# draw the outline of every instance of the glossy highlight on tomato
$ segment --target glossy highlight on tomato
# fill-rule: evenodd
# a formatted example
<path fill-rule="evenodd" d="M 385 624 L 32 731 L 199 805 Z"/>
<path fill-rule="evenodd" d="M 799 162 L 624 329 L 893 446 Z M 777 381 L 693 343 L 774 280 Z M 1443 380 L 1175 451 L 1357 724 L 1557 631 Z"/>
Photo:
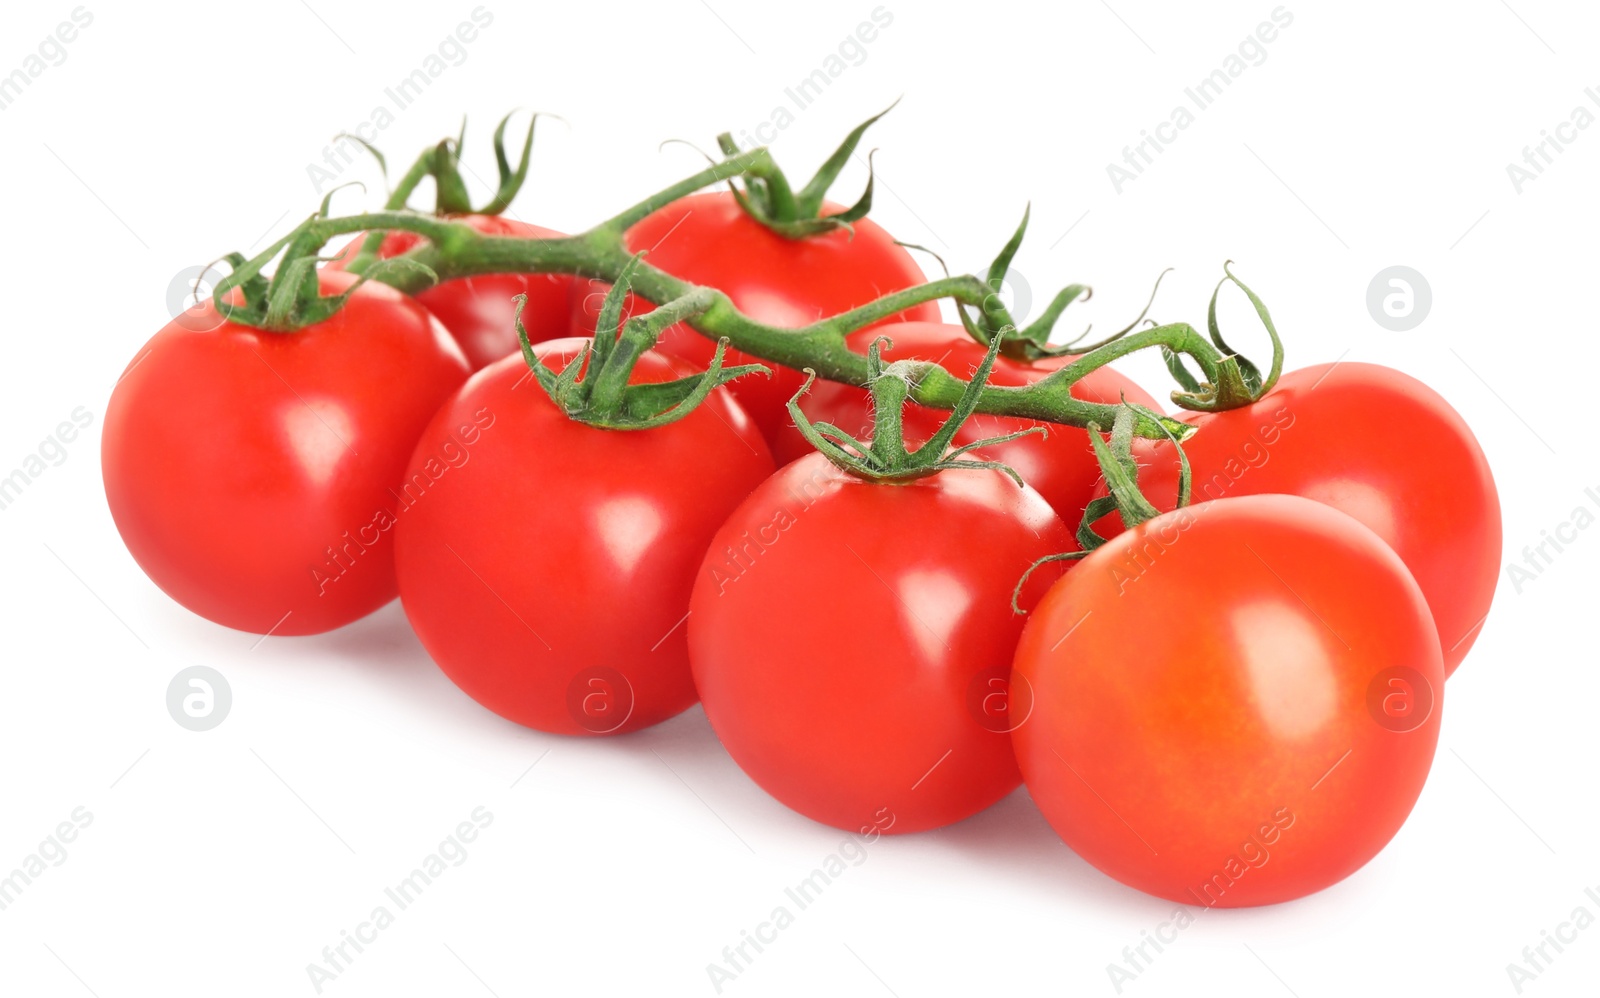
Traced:
<path fill-rule="evenodd" d="M 817 821 L 857 833 L 892 813 L 894 834 L 941 827 L 985 809 L 1016 787 L 1019 777 L 1009 739 L 1008 713 L 988 695 L 1005 680 L 1022 620 L 1010 607 L 1015 582 L 1035 559 L 1066 548 L 1070 533 L 1038 494 L 994 470 L 953 469 L 898 484 L 861 480 L 815 453 L 783 468 L 743 503 L 716 534 L 697 576 L 688 623 L 691 663 L 707 716 L 731 756 L 749 776 L 783 804 Z M 1039 571 L 1023 599 L 1036 600 L 1059 570 Z"/>
<path fill-rule="evenodd" d="M 714 533 L 737 504 L 773 470 L 770 454 L 750 420 L 722 389 L 679 421 L 647 430 L 599 429 L 571 419 L 545 396 L 518 354 L 477 372 L 422 433 L 401 489 L 405 504 L 398 516 L 396 557 L 403 607 L 423 646 L 452 681 L 481 705 L 519 724 L 558 734 L 591 735 L 632 732 L 676 715 L 697 700 L 688 662 L 684 623 L 697 567 Z M 634 382 L 661 382 L 693 373 L 673 359 L 647 351 L 634 369 Z M 559 371 L 587 341 L 568 337 L 534 346 L 539 362 Z"/>
<path fill-rule="evenodd" d="M 1121 535 L 1079 562 L 1048 592 L 1030 618 L 1017 649 L 1012 686 L 1032 691 L 1033 712 L 1012 734 L 1024 779 L 1045 817 L 1070 847 L 1092 865 L 1126 885 L 1179 903 L 1226 907 L 1272 904 L 1327 888 L 1360 868 L 1383 848 L 1411 812 L 1432 763 L 1439 731 L 1445 669 L 1423 593 L 1394 552 L 1376 534 L 1343 512 L 1299 496 L 1265 495 L 1220 500 L 1161 515 Z"/>
<path fill-rule="evenodd" d="M 327 321 L 283 334 L 225 322 L 209 301 L 158 331 L 128 366 L 107 404 L 101 464 L 107 499 L 121 537 L 144 572 L 173 599 L 202 617 L 239 630 L 287 635 L 320 633 L 356 620 L 397 595 L 392 556 L 395 491 L 417 437 L 437 407 L 465 381 L 469 370 L 460 349 L 425 308 L 391 288 L 368 281 Z M 348 274 L 324 270 L 319 277 L 323 294 L 338 294 L 356 281 Z"/>

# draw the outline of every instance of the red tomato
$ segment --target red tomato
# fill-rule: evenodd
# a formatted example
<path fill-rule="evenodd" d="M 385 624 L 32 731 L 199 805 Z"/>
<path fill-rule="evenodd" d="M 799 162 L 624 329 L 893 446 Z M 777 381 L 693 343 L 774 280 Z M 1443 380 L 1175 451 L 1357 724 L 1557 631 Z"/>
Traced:
<path fill-rule="evenodd" d="M 886 294 L 924 283 L 925 276 L 907 251 L 896 244 L 890 234 L 868 218 L 855 221 L 853 234 L 841 230 L 803 239 L 787 239 L 748 216 L 728 192 L 699 194 L 674 202 L 633 226 L 625 241 L 632 252 L 647 251 L 647 262 L 684 280 L 723 290 L 741 311 L 760 322 L 780 327 L 797 327 L 864 305 Z M 808 448 L 790 421 L 785 405 L 805 381 L 800 373 L 730 349 L 725 364 L 766 363 L 775 370 L 773 378 L 747 377 L 728 386 L 776 450 L 804 453 Z M 712 357 L 715 343 L 685 325 L 670 327 L 658 341 L 658 348 L 705 370 Z M 605 285 L 597 284 L 577 300 L 581 327 L 591 332 L 605 294 Z M 879 326 L 906 320 L 939 321 L 938 303 L 929 302 L 909 310 Z M 650 310 L 648 303 L 630 297 L 624 316 Z M 824 203 L 824 215 L 843 210 L 836 204 Z"/>
<path fill-rule="evenodd" d="M 1474 642 L 1487 615 L 1498 576 L 1502 545 L 1502 526 L 1498 494 L 1488 462 L 1470 428 L 1442 397 L 1420 382 L 1389 367 L 1347 362 L 1306 368 L 1286 374 L 1267 397 L 1251 406 L 1214 414 L 1188 414 L 1184 418 L 1201 428 L 1184 446 L 1194 473 L 1193 500 L 1285 492 L 1318 500 L 1355 517 L 1382 537 L 1400 556 L 1421 587 L 1435 619 L 1448 675 L 1457 667 Z M 1169 511 L 1176 503 L 1178 464 L 1168 444 L 1140 443 L 1140 488 L 1157 507 Z M 1114 514 L 1096 525 L 1103 536 L 1122 529 Z"/>
<path fill-rule="evenodd" d="M 224 322 L 209 302 L 169 324 L 152 338 L 124 372 L 108 403 L 101 451 L 104 482 L 111 513 L 130 552 L 148 576 L 178 603 L 219 624 L 257 633 L 316 634 L 360 618 L 397 595 L 392 559 L 393 492 L 418 435 L 436 409 L 466 379 L 468 368 L 459 348 L 421 304 L 384 285 L 368 282 L 330 319 L 294 332 L 276 333 Z M 355 280 L 348 274 L 322 272 L 319 283 L 324 294 L 341 293 Z"/>
<path fill-rule="evenodd" d="M 682 420 L 649 430 L 606 430 L 571 420 L 544 395 L 518 354 L 479 371 L 438 413 L 417 444 L 398 519 L 396 561 L 404 610 L 425 647 L 451 680 L 480 704 L 520 724 L 563 735 L 607 734 L 638 730 L 673 716 L 696 702 L 683 626 L 697 567 L 714 532 L 740 501 L 774 469 L 768 450 L 747 416 L 720 392 Z M 646 352 L 634 370 L 635 382 L 660 382 L 690 373 L 664 356 Z M 568 337 L 534 347 L 542 362 L 559 371 L 585 341 Z"/>
<path fill-rule="evenodd" d="M 1048 429 L 1048 437 L 1036 434 L 983 450 L 982 456 L 1008 464 L 1039 492 L 1074 530 L 1100 479 L 1099 468 L 1085 429 L 975 413 L 962 427 L 955 440 L 957 446 L 1042 425 Z M 850 337 L 851 349 L 864 354 L 877 336 L 888 335 L 894 344 L 883 352 L 883 360 L 920 359 L 933 361 L 957 376 L 969 378 L 987 351 L 960 326 L 908 321 L 890 328 L 859 332 Z M 872 408 L 869 393 L 853 386 L 817 381 L 800 405 L 811 419 L 829 422 L 864 439 L 872 425 Z M 1111 368 L 1102 367 L 1072 386 L 1075 399 L 1114 405 L 1124 400 L 1160 411 L 1159 404 L 1133 382 Z M 1021 386 L 1035 382 L 1076 358 L 1062 357 L 1030 363 L 997 357 L 988 381 L 996 386 Z M 949 413 L 913 405 L 903 410 L 907 442 L 918 443 L 933 435 Z M 781 463 L 799 456 L 803 451 L 786 452 L 780 447 L 776 456 Z"/>
<path fill-rule="evenodd" d="M 507 355 L 520 352 L 520 344 L 514 323 L 516 294 L 529 296 L 522 320 L 532 343 L 572 335 L 569 299 L 573 296 L 574 279 L 570 275 L 509 273 L 479 275 L 448 280 L 415 295 L 446 327 L 463 349 L 474 371 Z M 561 238 L 563 233 L 499 216 L 463 215 L 449 220 L 463 222 L 484 235 L 529 238 Z M 426 241 L 422 236 L 406 231 L 387 232 L 378 252 L 381 259 L 399 256 Z M 347 264 L 361 242 L 360 237 L 328 266 L 337 270 Z"/>
<path fill-rule="evenodd" d="M 993 470 L 951 470 L 898 485 L 859 480 L 815 453 L 781 469 L 739 507 L 713 539 L 695 585 L 688 626 L 691 663 L 708 718 L 737 764 L 780 802 L 815 820 L 854 832 L 870 827 L 900 833 L 939 827 L 975 814 L 1014 789 L 1020 779 L 1009 742 L 1005 683 L 1022 618 L 1011 611 L 1011 589 L 1034 559 L 1067 548 L 1071 535 L 1038 494 Z M 1040 571 L 1028 594 L 1030 603 L 1048 586 L 1050 572 Z"/>
<path fill-rule="evenodd" d="M 1444 679 L 1441 653 L 1422 592 L 1393 551 L 1374 533 L 1341 512 L 1296 496 L 1252 496 L 1185 508 L 1150 520 L 1079 562 L 1038 604 L 1018 645 L 1013 688 L 1031 690 L 1034 711 L 1013 734 L 1024 780 L 1051 826 L 1089 863 L 1126 885 L 1177 902 L 1227 907 L 1269 904 L 1304 896 L 1344 879 L 1376 855 L 1397 831 L 1417 800 L 1435 752 Z"/>

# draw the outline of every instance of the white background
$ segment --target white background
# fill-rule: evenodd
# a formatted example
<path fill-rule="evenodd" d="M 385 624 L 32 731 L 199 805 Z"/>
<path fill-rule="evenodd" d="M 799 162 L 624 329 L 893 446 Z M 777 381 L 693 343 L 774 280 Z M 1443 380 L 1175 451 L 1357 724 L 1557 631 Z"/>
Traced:
<path fill-rule="evenodd" d="M 153 5 L 90 3 L 95 21 L 0 116 L 6 195 L 0 266 L 6 291 L 0 387 L 0 474 L 10 473 L 79 405 L 95 422 L 0 518 L 4 652 L 0 697 L 0 871 L 9 870 L 80 805 L 94 822 L 0 917 L 0 994 L 313 995 L 306 970 L 478 805 L 495 815 L 464 863 L 439 880 L 324 991 L 335 995 L 715 994 L 706 971 L 838 845 L 841 834 L 796 817 L 757 790 L 721 751 L 699 710 L 629 739 L 577 742 L 515 728 L 461 696 L 427 660 L 396 604 L 336 634 L 265 641 L 203 622 L 166 599 L 125 554 L 105 508 L 98 469 L 99 424 L 114 379 L 141 343 L 168 320 L 167 288 L 186 267 L 280 236 L 320 198 L 307 172 L 337 132 L 365 122 L 474 7 L 473 2 Z M 1468 0 L 1462 4 L 1289 2 L 1294 24 L 1134 182 L 1116 192 L 1105 170 L 1270 16 L 1273 0 L 1157 5 L 1126 0 L 938 5 L 886 0 L 894 21 L 775 142 L 778 159 L 805 176 L 855 122 L 906 95 L 876 129 L 880 223 L 966 270 L 987 262 L 1032 199 L 1035 228 L 1016 265 L 1038 299 L 1074 279 L 1098 290 L 1078 319 L 1111 329 L 1136 312 L 1157 272 L 1175 266 L 1154 314 L 1198 323 L 1224 258 L 1269 301 L 1296 366 L 1344 358 L 1387 362 L 1426 380 L 1462 411 L 1484 442 L 1502 490 L 1508 560 L 1568 519 L 1600 479 L 1592 436 L 1597 128 L 1590 128 L 1519 195 L 1505 170 L 1599 86 L 1596 10 L 1547 0 Z M 1600 531 L 1588 531 L 1518 594 L 1505 576 L 1481 639 L 1449 686 L 1440 754 L 1414 815 L 1390 846 L 1360 874 L 1318 896 L 1270 909 L 1208 912 L 1122 993 L 1145 996 L 1511 995 L 1506 966 L 1568 917 L 1600 879 L 1594 763 L 1599 684 L 1593 630 Z M 399 164 L 470 116 L 469 163 L 489 177 L 488 130 L 512 106 L 558 112 L 571 124 L 542 123 L 519 218 L 574 231 L 700 166 L 692 150 L 657 143 L 754 128 L 872 12 L 874 0 L 655 2 L 631 7 L 490 1 L 493 24 L 378 138 Z M 738 995 L 1115 995 L 1106 968 L 1174 908 L 1110 882 L 1064 848 L 1020 791 L 986 814 L 940 832 L 879 842 L 723 992 Z M 233 685 L 233 713 L 207 734 L 180 729 L 163 704 L 169 679 L 196 663 L 218 668 Z M 1432 285 L 1432 314 L 1410 332 L 1385 331 L 1365 307 L 1368 281 L 1394 263 L 1417 268 Z M 8 4 L 0 18 L 0 74 L 19 68 L 74 4 Z M 1600 976 L 1600 927 L 1588 928 L 1525 993 L 1592 995 Z M 1159 364 L 1145 357 L 1127 369 L 1158 394 L 1168 389 Z M 362 161 L 340 175 L 374 184 L 378 172 Z M 857 191 L 865 171 L 853 163 L 839 191 Z"/>

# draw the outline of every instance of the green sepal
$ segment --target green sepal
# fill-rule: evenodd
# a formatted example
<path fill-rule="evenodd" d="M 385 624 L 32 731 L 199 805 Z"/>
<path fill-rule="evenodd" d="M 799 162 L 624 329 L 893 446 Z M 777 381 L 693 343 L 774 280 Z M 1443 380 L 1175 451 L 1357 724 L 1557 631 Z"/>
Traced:
<path fill-rule="evenodd" d="M 324 197 L 317 211 L 297 225 L 295 229 L 249 261 L 236 252 L 225 257 L 235 269 L 213 287 L 213 300 L 218 311 L 228 321 L 274 332 L 289 333 L 326 320 L 341 308 L 362 284 L 372 278 L 404 269 L 419 271 L 436 282 L 437 272 L 406 256 L 380 261 L 359 274 L 351 286 L 338 295 L 322 296 L 316 267 L 335 258 L 317 255 L 326 239 L 314 231 L 315 223 L 327 217 L 333 196 L 346 186 L 364 186 L 356 182 L 335 187 Z M 265 265 L 282 253 L 279 266 L 270 279 L 261 273 Z M 228 302 L 229 293 L 237 287 L 245 299 L 243 305 Z"/>
<path fill-rule="evenodd" d="M 898 99 L 882 111 L 864 121 L 852 130 L 797 195 L 797 206 L 802 217 L 815 216 L 820 212 L 826 194 L 859 144 L 868 128 L 891 111 L 900 103 Z M 870 199 L 870 185 L 867 193 Z"/>
<path fill-rule="evenodd" d="M 1216 375 L 1212 383 L 1193 386 L 1180 379 L 1186 390 L 1172 393 L 1173 401 L 1181 407 L 1197 411 L 1220 411 L 1241 407 L 1256 402 L 1273 388 L 1281 375 L 1284 355 L 1283 344 L 1264 302 L 1231 272 L 1231 260 L 1224 263 L 1225 274 L 1215 288 L 1208 307 L 1208 328 L 1211 341 L 1225 356 L 1218 362 Z M 1239 287 L 1247 296 L 1268 333 L 1272 344 L 1272 362 L 1265 376 L 1253 362 L 1232 350 L 1222 338 L 1216 314 L 1217 302 L 1222 286 L 1230 281 Z"/>
<path fill-rule="evenodd" d="M 772 231 L 788 239 L 803 239 L 842 229 L 853 233 L 852 224 L 867 216 L 872 207 L 875 184 L 875 170 L 870 153 L 868 157 L 869 178 L 863 193 L 849 208 L 827 215 L 821 214 L 827 192 L 855 152 L 867 129 L 897 105 L 898 98 L 894 104 L 863 122 L 852 130 L 800 191 L 794 192 L 785 175 L 774 163 L 742 174 L 743 188 L 729 178 L 729 187 L 736 201 L 749 216 Z M 717 136 L 719 147 L 726 156 L 738 155 L 741 151 L 729 132 Z"/>
<path fill-rule="evenodd" d="M 661 333 L 672 324 L 702 313 L 716 301 L 715 293 L 703 288 L 619 325 L 624 300 L 642 253 L 630 258 L 604 300 L 595 334 L 559 373 L 550 370 L 535 354 L 521 318 L 527 296 L 517 295 L 514 321 L 525 363 L 552 403 L 573 420 L 606 430 L 646 430 L 666 425 L 688 416 L 717 388 L 743 376 L 759 373 L 771 376 L 770 368 L 757 364 L 723 367 L 728 338 L 720 338 L 707 372 L 665 382 L 631 384 L 631 374 L 640 357 L 655 345 Z"/>
<path fill-rule="evenodd" d="M 903 432 L 903 409 L 909 398 L 911 387 L 929 364 L 922 361 L 899 361 L 885 365 L 880 354 L 887 337 L 877 337 L 869 347 L 869 390 L 873 398 L 874 428 L 870 441 L 858 440 L 832 424 L 811 422 L 799 404 L 816 378 L 815 371 L 806 368 L 807 380 L 788 403 L 788 410 L 802 436 L 835 465 L 865 480 L 894 483 L 910 481 L 953 469 L 990 469 L 1002 472 L 1022 487 L 1023 481 L 1014 469 L 1000 462 L 965 458 L 966 453 L 1037 433 L 1044 436 L 1049 432 L 1042 426 L 978 441 L 951 450 L 954 435 L 975 411 L 1000 348 L 1000 338 L 995 338 L 947 419 L 929 439 L 913 451 L 905 447 Z"/>
<path fill-rule="evenodd" d="M 1032 563 L 1019 580 L 1013 590 L 1011 602 L 1013 613 L 1022 616 L 1025 612 L 1020 605 L 1020 596 L 1029 579 L 1039 568 L 1046 564 L 1064 561 L 1076 561 L 1087 557 L 1091 552 L 1087 550 L 1064 552 L 1045 556 Z"/>

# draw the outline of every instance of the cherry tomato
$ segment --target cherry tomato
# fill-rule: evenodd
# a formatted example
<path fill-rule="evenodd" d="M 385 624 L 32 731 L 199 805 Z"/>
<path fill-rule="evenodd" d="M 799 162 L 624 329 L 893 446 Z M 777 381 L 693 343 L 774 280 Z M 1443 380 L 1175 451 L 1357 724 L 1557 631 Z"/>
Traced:
<path fill-rule="evenodd" d="M 469 371 L 459 348 L 422 305 L 388 287 L 369 281 L 329 320 L 290 333 L 274 333 L 224 321 L 209 302 L 175 320 L 154 336 L 127 367 L 108 404 L 101 449 L 107 501 L 125 544 L 144 572 L 174 600 L 211 621 L 255 633 L 308 634 L 326 631 L 362 617 L 397 595 L 392 559 L 393 494 L 418 435 L 436 408 L 464 381 Z M 323 294 L 341 293 L 355 281 L 351 275 L 324 271 L 319 278 Z"/>
<path fill-rule="evenodd" d="M 1010 661 L 1022 620 L 1011 608 L 1011 590 L 1034 559 L 1066 548 L 1071 535 L 1038 493 L 993 470 L 959 469 L 896 485 L 860 480 L 815 452 L 781 469 L 737 509 L 712 541 L 695 585 L 688 625 L 691 662 L 708 719 L 739 766 L 779 801 L 812 819 L 854 832 L 871 826 L 900 833 L 939 827 L 977 813 L 1017 787 L 1019 776 L 1007 735 L 1016 706 L 1005 697 Z M 1041 572 L 1026 597 L 1036 600 L 1050 580 Z"/>
<path fill-rule="evenodd" d="M 1100 471 L 1085 429 L 1056 424 L 1043 424 L 1016 418 L 976 414 L 963 425 L 955 441 L 961 445 L 1038 426 L 1046 427 L 1048 436 L 1035 434 L 982 451 L 984 457 L 1010 465 L 1025 482 L 1040 492 L 1067 524 L 1075 529 L 1100 480 Z M 850 336 L 851 349 L 864 354 L 874 339 L 887 334 L 893 342 L 882 353 L 885 362 L 919 358 L 934 362 L 957 376 L 968 378 L 982 360 L 986 350 L 960 326 L 920 322 L 906 322 L 889 328 L 859 332 Z M 829 422 L 864 439 L 871 426 L 871 402 L 867 391 L 853 386 L 817 381 L 800 405 L 811 419 Z M 1109 367 L 1101 367 L 1073 386 L 1073 396 L 1081 400 L 1114 405 L 1124 400 L 1160 410 L 1157 402 L 1130 380 Z M 1058 357 L 1031 363 L 997 357 L 988 382 L 1000 386 L 1021 386 L 1038 381 L 1076 358 Z M 948 413 L 919 406 L 907 406 L 903 414 L 907 441 L 919 442 L 933 435 Z M 801 454 L 779 448 L 777 455 L 780 464 Z"/>
<path fill-rule="evenodd" d="M 1157 517 L 1120 536 L 1079 563 L 1040 601 L 1019 642 L 1012 688 L 1031 690 L 1034 710 L 1013 734 L 1024 780 L 1051 826 L 1088 862 L 1124 884 L 1176 902 L 1228 907 L 1276 903 L 1321 890 L 1359 869 L 1393 837 L 1417 799 L 1435 753 L 1444 674 L 1440 648 L 1421 591 L 1393 551 L 1373 531 L 1328 506 L 1295 496 L 1252 496 L 1193 506 Z"/>
<path fill-rule="evenodd" d="M 1437 626 L 1447 673 L 1453 672 L 1473 644 L 1488 613 L 1497 580 L 1502 548 L 1502 525 L 1498 494 L 1488 462 L 1471 430 L 1455 410 L 1431 388 L 1400 372 L 1380 365 L 1346 362 L 1288 372 L 1268 396 L 1253 405 L 1216 414 L 1189 414 L 1183 417 L 1201 429 L 1183 446 L 1194 468 L 1194 502 L 1228 496 L 1285 493 L 1312 498 L 1348 513 L 1376 532 L 1400 555 L 1425 594 Z M 1160 509 L 1169 510 L 1176 504 L 1178 465 L 1169 444 L 1140 444 L 1140 488 Z M 1104 536 L 1120 531 L 1120 520 L 1113 514 L 1096 525 Z"/>
<path fill-rule="evenodd" d="M 608 430 L 574 421 L 549 401 L 518 354 L 483 368 L 438 413 L 417 444 L 398 517 L 396 560 L 404 609 L 424 646 L 452 681 L 479 703 L 512 721 L 549 732 L 578 735 L 620 733 L 644 728 L 681 712 L 696 701 L 683 626 L 696 570 L 714 533 L 735 506 L 774 469 L 768 450 L 747 416 L 721 391 L 678 422 L 647 430 Z M 635 382 L 660 382 L 691 373 L 668 357 L 646 352 L 633 371 Z M 559 371 L 586 341 L 567 337 L 535 346 L 540 361 Z"/>
<path fill-rule="evenodd" d="M 520 353 L 520 343 L 514 324 L 516 294 L 529 296 L 521 318 L 531 341 L 536 342 L 573 335 L 569 299 L 573 296 L 574 279 L 568 274 L 483 274 L 448 280 L 414 295 L 438 318 L 461 346 L 475 371 L 509 354 Z M 526 238 L 561 238 L 563 233 L 499 216 L 475 215 L 454 216 L 451 220 L 463 222 L 484 235 Z M 378 251 L 380 260 L 402 255 L 426 240 L 415 233 L 397 230 L 386 233 Z M 336 270 L 346 265 L 360 242 L 360 238 L 328 265 Z"/>
<path fill-rule="evenodd" d="M 867 218 L 852 223 L 854 234 L 841 230 L 802 239 L 785 239 L 749 216 L 727 192 L 699 194 L 673 202 L 629 229 L 625 241 L 631 252 L 647 251 L 647 262 L 682 279 L 720 289 L 750 318 L 778 327 L 799 327 L 868 303 L 884 295 L 923 283 L 926 279 L 917 264 L 886 230 Z M 766 362 L 775 371 L 772 378 L 744 378 L 728 386 L 778 452 L 791 455 L 809 450 L 790 421 L 786 406 L 805 379 L 799 372 Z M 704 370 L 714 353 L 714 343 L 690 328 L 680 325 L 665 330 L 656 347 Z M 579 301 L 580 324 L 591 333 L 606 289 L 598 283 Z M 938 321 L 938 305 L 929 301 L 878 325 L 890 327 L 903 320 Z M 725 363 L 732 365 L 763 361 L 730 349 Z M 649 304 L 633 298 L 623 314 L 649 310 Z M 842 211 L 839 205 L 824 203 L 824 215 Z"/>

